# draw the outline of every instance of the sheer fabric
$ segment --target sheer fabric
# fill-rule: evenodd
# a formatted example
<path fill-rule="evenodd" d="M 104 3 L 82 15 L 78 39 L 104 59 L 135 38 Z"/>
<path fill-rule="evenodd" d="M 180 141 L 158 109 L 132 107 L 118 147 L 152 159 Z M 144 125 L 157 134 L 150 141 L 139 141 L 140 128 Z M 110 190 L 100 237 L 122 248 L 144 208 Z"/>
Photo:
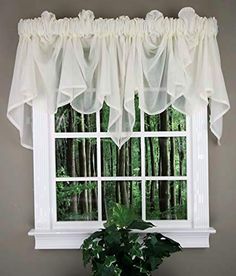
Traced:
<path fill-rule="evenodd" d="M 139 108 L 149 114 L 158 114 L 171 105 L 182 113 L 191 114 L 210 104 L 210 128 L 219 140 L 222 134 L 222 117 L 229 108 L 229 102 L 221 69 L 219 52 L 216 38 L 217 32 L 217 24 L 216 19 L 199 17 L 192 8 L 184 8 L 179 13 L 179 18 L 175 19 L 164 17 L 160 12 L 155 10 L 148 13 L 145 19 L 135 18 L 130 20 L 126 15 L 113 19 L 94 18 L 94 14 L 90 11 L 83 11 L 75 18 L 56 19 L 54 14 L 45 11 L 40 18 L 21 20 L 18 25 L 19 41 L 13 78 L 8 107 L 8 117 L 19 130 L 22 145 L 28 148 L 33 148 L 32 133 L 32 104 L 35 99 L 43 97 L 47 102 L 46 113 L 55 113 L 59 107 L 69 103 L 76 111 L 87 114 L 99 111 L 105 102 L 110 109 L 108 130 L 116 144 L 120 147 L 127 141 L 132 133 L 135 120 L 134 97 L 138 93 L 139 101 Z"/>

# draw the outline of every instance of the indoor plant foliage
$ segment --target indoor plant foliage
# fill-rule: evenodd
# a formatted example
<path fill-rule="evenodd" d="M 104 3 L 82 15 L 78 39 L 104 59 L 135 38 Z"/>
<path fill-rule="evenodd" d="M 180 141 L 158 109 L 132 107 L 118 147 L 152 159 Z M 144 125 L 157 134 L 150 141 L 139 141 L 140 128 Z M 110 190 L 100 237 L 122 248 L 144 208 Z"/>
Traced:
<path fill-rule="evenodd" d="M 156 270 L 163 261 L 164 258 L 170 256 L 170 254 L 181 250 L 180 244 L 166 237 L 159 233 L 143 233 L 141 238 L 139 233 L 132 230 L 143 230 L 155 226 L 151 223 L 140 220 L 136 220 L 131 210 L 123 206 L 117 204 L 112 210 L 112 214 L 109 219 L 104 225 L 105 228 L 95 232 L 88 238 L 84 242 L 82 246 L 84 264 L 86 265 L 91 262 L 92 266 L 93 275 L 97 276 L 107 275 L 111 276 L 122 275 L 120 276 L 134 275 L 132 276 L 151 275 L 152 271 Z"/>

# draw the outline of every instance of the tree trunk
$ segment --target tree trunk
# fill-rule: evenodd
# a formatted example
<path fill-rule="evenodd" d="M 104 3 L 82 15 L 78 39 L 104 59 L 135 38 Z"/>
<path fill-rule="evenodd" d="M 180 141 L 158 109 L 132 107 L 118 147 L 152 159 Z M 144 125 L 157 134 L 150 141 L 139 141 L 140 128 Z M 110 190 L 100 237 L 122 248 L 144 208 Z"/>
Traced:
<path fill-rule="evenodd" d="M 154 149 L 152 137 L 148 137 L 148 139 L 150 150 L 151 169 L 151 175 L 154 176 L 156 175 L 155 159 L 154 156 Z M 155 189 L 156 181 L 154 180 L 155 181 L 150 181 L 150 199 L 149 197 L 150 203 L 150 210 L 151 212 L 155 210 Z M 150 123 L 150 116 L 147 116 L 147 119 L 148 131 L 151 131 Z"/>
<path fill-rule="evenodd" d="M 90 177 L 92 176 L 92 167 L 91 150 L 91 145 L 92 141 L 89 139 L 87 139 L 86 142 L 86 152 L 87 168 L 87 176 Z M 92 190 L 90 187 L 88 190 L 87 188 L 88 198 L 88 214 L 90 219 L 92 219 L 91 214 L 92 216 Z"/>
<path fill-rule="evenodd" d="M 120 203 L 121 202 L 120 195 L 120 185 L 119 181 L 116 181 L 115 184 L 115 191 L 116 203 Z M 116 149 L 116 176 L 120 175 L 119 174 L 119 163 L 118 165 L 119 157 L 119 150 L 117 146 Z"/>
<path fill-rule="evenodd" d="M 80 176 L 87 177 L 88 175 L 87 171 L 86 152 L 86 144 L 85 139 L 81 138 L 79 142 L 79 156 L 80 172 Z M 86 188 L 80 195 L 79 198 L 79 202 L 80 208 L 82 213 L 88 215 L 88 192 Z M 85 126 L 84 115 L 82 114 L 80 114 L 80 127 L 79 131 L 84 132 L 85 130 Z M 86 184 L 86 182 L 83 183 Z"/>
<path fill-rule="evenodd" d="M 127 176 L 132 176 L 132 144 L 130 139 L 128 142 L 128 161 L 129 167 Z M 130 208 L 133 204 L 133 183 L 134 182 L 130 181 L 129 186 L 129 200 Z"/>
<path fill-rule="evenodd" d="M 91 148 L 91 168 L 92 174 L 91 176 L 95 177 L 97 175 L 96 162 L 97 155 L 96 154 L 96 146 L 94 143 Z M 93 189 L 92 190 L 92 208 L 93 210 L 97 210 L 98 206 L 97 205 L 97 188 Z"/>
<path fill-rule="evenodd" d="M 170 137 L 170 175 L 173 176 L 175 175 L 175 155 L 174 138 L 172 137 Z M 175 209 L 176 202 L 175 193 L 175 183 L 171 181 L 169 185 L 170 185 L 170 204 L 172 216 L 172 219 L 174 219 L 176 218 Z M 172 112 L 170 112 L 169 117 L 169 122 L 170 128 L 172 131 Z"/>
<path fill-rule="evenodd" d="M 179 175 L 182 176 L 183 174 L 183 168 L 184 154 L 182 138 L 180 136 L 179 139 L 179 146 L 178 150 L 179 156 Z M 182 189 L 182 185 L 181 181 L 179 181 L 178 190 L 178 204 L 181 205 L 182 205 L 182 192 L 181 194 Z M 181 130 L 181 126 L 179 125 L 178 124 L 178 128 L 179 132 Z"/>
<path fill-rule="evenodd" d="M 67 150 L 68 148 L 67 157 L 67 163 L 68 173 L 71 177 L 75 177 L 76 175 L 76 171 L 75 152 L 75 143 L 74 139 L 69 139 L 71 138 L 67 139 Z M 74 122 L 73 120 L 75 111 L 71 108 L 69 109 L 68 120 L 68 127 L 69 131 L 73 132 L 74 130 Z M 71 199 L 72 202 L 71 207 L 71 211 L 76 214 L 78 213 L 78 198 L 77 194 L 74 194 Z M 73 182 L 69 185 L 75 185 L 77 184 Z"/>
<path fill-rule="evenodd" d="M 105 198 L 106 198 L 105 183 L 102 183 L 101 189 L 102 195 L 102 216 L 103 220 L 107 220 L 108 217 L 107 206 Z M 101 140 L 101 170 L 101 175 L 103 176 L 105 175 L 104 162 L 104 158 L 103 154 L 104 150 L 103 143 Z M 100 124 L 102 127 L 103 123 L 103 111 L 101 108 L 100 115 Z"/>
<path fill-rule="evenodd" d="M 125 158 L 125 146 L 124 144 L 120 150 L 119 151 L 119 155 L 118 153 L 119 158 L 118 162 L 119 170 L 119 174 L 120 176 L 124 176 L 125 174 L 125 169 L 126 165 Z M 128 198 L 127 189 L 127 185 L 126 181 L 120 181 L 120 192 L 121 204 L 127 206 L 128 208 Z"/>
<path fill-rule="evenodd" d="M 168 174 L 168 146 L 167 142 L 168 142 L 167 137 L 161 137 L 163 138 L 159 138 L 159 146 L 161 161 L 160 166 L 161 164 L 161 175 L 163 176 L 167 176 Z M 167 181 L 160 181 L 159 184 L 159 208 L 161 213 L 167 212 L 168 208 L 168 183 L 165 182 Z M 168 129 L 167 118 L 167 111 L 165 111 L 160 114 L 160 131 L 165 131 Z M 165 218 L 166 218 L 166 214 L 165 214 L 160 217 Z"/>
<path fill-rule="evenodd" d="M 110 175 L 113 176 L 113 150 L 112 143 L 109 143 L 110 153 Z"/>

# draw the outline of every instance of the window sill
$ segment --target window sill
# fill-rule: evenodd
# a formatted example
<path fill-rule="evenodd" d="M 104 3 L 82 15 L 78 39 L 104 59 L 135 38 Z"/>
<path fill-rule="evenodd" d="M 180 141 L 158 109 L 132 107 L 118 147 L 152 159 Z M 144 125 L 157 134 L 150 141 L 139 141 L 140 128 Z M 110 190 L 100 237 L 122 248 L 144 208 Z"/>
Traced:
<path fill-rule="evenodd" d="M 35 249 L 79 249 L 82 244 L 84 239 L 88 237 L 93 231 L 96 231 L 96 229 L 84 229 L 83 231 L 67 230 L 39 230 L 31 229 L 28 233 L 29 236 L 34 236 L 35 240 Z M 169 237 L 180 243 L 183 248 L 209 248 L 209 240 L 210 234 L 216 233 L 216 230 L 213 228 L 200 229 L 202 228 L 194 229 L 161 229 L 159 228 L 154 230 L 157 232 L 160 232 L 168 237 Z M 153 231 L 148 232 L 154 232 Z"/>

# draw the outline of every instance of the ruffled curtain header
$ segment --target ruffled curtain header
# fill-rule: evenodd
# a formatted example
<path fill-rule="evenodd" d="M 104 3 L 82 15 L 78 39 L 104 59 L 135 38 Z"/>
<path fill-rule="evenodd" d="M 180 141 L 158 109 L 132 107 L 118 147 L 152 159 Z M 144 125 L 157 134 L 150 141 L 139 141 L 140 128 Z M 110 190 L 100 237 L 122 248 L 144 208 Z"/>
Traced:
<path fill-rule="evenodd" d="M 94 13 L 89 10 L 84 10 L 78 14 L 78 17 L 74 18 L 70 18 L 56 19 L 55 15 L 46 11 L 42 13 L 40 18 L 21 20 L 18 25 L 18 32 L 20 36 L 25 36 L 29 37 L 34 36 L 44 36 L 49 37 L 53 35 L 64 36 L 81 36 L 79 37 L 94 35 L 103 37 L 106 36 L 129 36 L 133 37 L 138 36 L 144 37 L 143 36 L 152 34 L 155 35 L 172 35 L 181 34 L 185 35 L 189 33 L 205 35 L 205 34 L 212 35 L 217 35 L 217 23 L 215 18 L 204 18 L 196 16 L 192 24 L 188 24 L 186 15 L 195 15 L 195 11 L 184 8 L 180 11 L 178 19 L 164 17 L 162 13 L 156 10 L 149 12 L 144 19 L 138 18 L 131 19 L 127 16 L 121 16 L 115 19 L 113 18 L 105 19 L 101 18 L 95 19 Z"/>
<path fill-rule="evenodd" d="M 161 12 L 155 10 L 148 13 L 145 19 L 136 18 L 130 19 L 126 15 L 113 19 L 94 18 L 94 14 L 90 11 L 82 11 L 77 18 L 66 18 L 57 20 L 54 14 L 47 12 L 43 12 L 40 18 L 21 20 L 18 25 L 19 40 L 7 114 L 9 119 L 19 129 L 22 145 L 28 148 L 33 148 L 32 133 L 32 104 L 35 99 L 44 99 L 46 103 L 45 113 L 55 113 L 58 107 L 69 104 L 78 112 L 88 114 L 99 111 L 105 102 L 110 107 L 108 131 L 116 144 L 120 147 L 127 141 L 132 133 L 135 119 L 134 96 L 138 94 L 140 109 L 150 115 L 162 112 L 170 105 L 181 112 L 190 115 L 209 105 L 210 111 L 210 128 L 219 140 L 222 134 L 222 118 L 229 108 L 229 102 L 222 73 L 216 36 L 218 31 L 216 19 L 199 17 L 192 8 L 184 8 L 179 13 L 178 19 L 164 17 Z"/>

